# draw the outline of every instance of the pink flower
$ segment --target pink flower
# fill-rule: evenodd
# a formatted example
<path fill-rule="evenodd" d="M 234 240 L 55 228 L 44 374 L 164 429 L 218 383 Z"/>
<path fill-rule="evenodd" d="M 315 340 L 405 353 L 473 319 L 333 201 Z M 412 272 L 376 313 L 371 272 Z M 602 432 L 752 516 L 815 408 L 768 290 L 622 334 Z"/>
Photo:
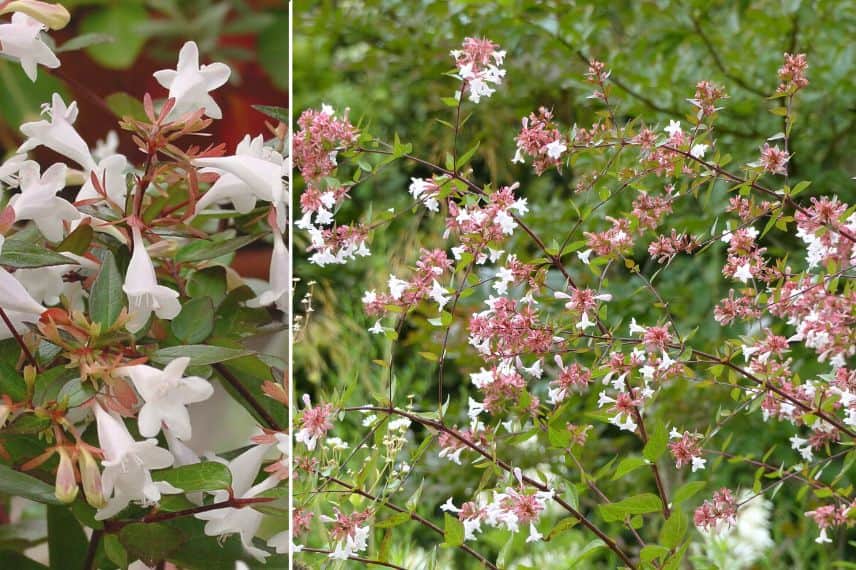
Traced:
<path fill-rule="evenodd" d="M 765 172 L 774 174 L 787 175 L 787 170 L 786 165 L 790 157 L 785 151 L 765 143 L 761 150 L 760 161 L 759 161 Z"/>
<path fill-rule="evenodd" d="M 333 414 L 333 408 L 332 404 L 322 404 L 313 408 L 308 394 L 304 394 L 303 399 L 305 408 L 300 419 L 301 428 L 295 435 L 295 441 L 304 443 L 309 451 L 314 450 L 318 440 L 324 437 L 329 430 L 334 427 L 330 420 Z"/>

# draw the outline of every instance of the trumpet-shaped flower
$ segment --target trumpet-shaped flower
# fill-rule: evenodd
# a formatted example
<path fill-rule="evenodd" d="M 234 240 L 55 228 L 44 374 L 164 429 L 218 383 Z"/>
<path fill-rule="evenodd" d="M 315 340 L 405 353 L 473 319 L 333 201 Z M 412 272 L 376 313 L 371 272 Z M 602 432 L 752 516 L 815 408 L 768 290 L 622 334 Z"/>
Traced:
<path fill-rule="evenodd" d="M 273 149 L 264 146 L 264 139 L 262 135 L 252 138 L 247 134 L 238 145 L 234 156 L 200 158 L 193 161 L 194 165 L 203 168 L 202 172 L 215 172 L 221 175 L 220 179 L 209 189 L 197 203 L 196 208 L 197 213 L 214 203 L 230 200 L 239 212 L 248 212 L 253 208 L 257 199 L 280 205 L 284 200 L 284 185 L 283 180 L 285 159 Z"/>
<path fill-rule="evenodd" d="M 133 253 L 123 287 L 129 301 L 129 320 L 126 326 L 130 332 L 137 332 L 144 326 L 153 311 L 160 318 L 169 320 L 175 317 L 181 310 L 177 292 L 167 287 L 158 284 L 153 264 L 147 252 L 139 229 L 135 227 L 132 231 L 133 237 Z"/>
<path fill-rule="evenodd" d="M 154 76 L 158 83 L 169 90 L 169 97 L 175 99 L 175 104 L 169 115 L 174 118 L 202 108 L 207 116 L 219 120 L 222 116 L 221 109 L 208 93 L 227 83 L 232 70 L 224 63 L 214 63 L 207 65 L 199 65 L 199 53 L 197 44 L 191 41 L 184 44 L 180 51 L 176 70 L 162 70 L 155 72 Z"/>
<path fill-rule="evenodd" d="M 86 179 L 76 198 L 78 202 L 85 200 L 98 200 L 103 198 L 96 188 L 92 181 L 92 174 L 95 175 L 110 201 L 124 209 L 127 193 L 126 172 L 128 168 L 128 162 L 126 156 L 119 154 L 113 154 L 100 160 L 96 168 L 86 175 Z"/>
<path fill-rule="evenodd" d="M 259 560 L 263 560 L 269 553 L 252 545 L 252 540 L 261 523 L 262 514 L 251 508 L 223 508 L 193 515 L 198 519 L 206 521 L 204 531 L 207 536 L 220 536 L 237 533 L 248 553 Z M 253 484 L 265 455 L 273 444 L 264 444 L 255 446 L 227 463 L 232 476 L 232 488 L 233 496 L 239 498 L 251 498 L 276 486 L 278 478 L 272 475 L 256 485 Z M 225 491 L 217 491 L 214 496 L 214 503 L 229 500 L 229 493 Z"/>
<path fill-rule="evenodd" d="M 21 165 L 25 162 L 27 158 L 25 154 L 15 154 L 0 165 L 0 183 L 8 187 L 17 187 L 18 183 L 18 175 Z"/>
<path fill-rule="evenodd" d="M 120 418 L 114 414 L 106 411 L 96 403 L 94 407 L 99 444 L 104 453 L 102 483 L 104 495 L 108 498 L 106 507 L 98 511 L 95 516 L 97 520 L 103 520 L 113 516 L 122 510 L 132 501 L 137 501 L 145 505 L 156 503 L 160 500 L 162 493 L 180 493 L 180 490 L 165 482 L 154 482 L 149 470 L 170 467 L 175 459 L 167 450 L 158 447 L 155 439 L 135 441 Z"/>
<path fill-rule="evenodd" d="M 71 307 L 80 310 L 84 308 L 84 291 L 79 279 L 69 279 L 68 276 L 79 276 L 96 272 L 100 265 L 84 257 L 65 252 L 62 254 L 78 262 L 78 263 L 26 269 L 18 269 L 15 273 L 15 277 L 36 301 L 50 305 L 56 305 L 60 303 L 60 297 L 65 296 L 69 301 Z"/>
<path fill-rule="evenodd" d="M 290 256 L 282 236 L 278 231 L 274 230 L 274 245 L 269 274 L 270 288 L 262 293 L 256 298 L 248 302 L 249 306 L 254 307 L 267 306 L 275 303 L 277 307 L 283 312 L 287 311 L 288 294 L 290 282 Z"/>
<path fill-rule="evenodd" d="M 65 185 L 67 167 L 60 163 L 55 164 L 40 175 L 40 165 L 33 161 L 26 161 L 21 165 L 19 178 L 21 193 L 12 197 L 10 202 L 17 220 L 32 220 L 44 236 L 51 242 L 57 242 L 63 240 L 63 221 L 77 219 L 80 215 L 73 205 L 56 195 Z"/>
<path fill-rule="evenodd" d="M 32 297 L 18 280 L 4 269 L 0 267 L 0 306 L 4 311 L 10 322 L 12 328 L 18 331 L 25 327 L 25 323 L 34 323 L 46 309 Z M 0 340 L 12 338 L 13 334 L 8 324 L 2 323 L 0 327 Z"/>
<path fill-rule="evenodd" d="M 23 124 L 19 129 L 29 138 L 19 147 L 18 152 L 26 152 L 40 146 L 45 146 L 77 163 L 87 172 L 97 167 L 87 144 L 73 126 L 78 114 L 77 103 L 73 102 L 67 106 L 59 94 L 54 92 L 50 106 L 46 103 L 42 107 L 42 114 L 48 116 L 50 120 L 41 120 Z"/>
<path fill-rule="evenodd" d="M 12 15 L 10 23 L 0 24 L 0 53 L 18 59 L 24 71 L 31 81 L 35 81 L 37 77 L 37 68 L 39 64 L 49 68 L 59 68 L 60 62 L 49 46 L 42 41 L 41 32 L 47 28 L 44 24 L 22 12 L 17 12 Z"/>
<path fill-rule="evenodd" d="M 145 437 L 155 437 L 163 424 L 180 440 L 190 440 L 192 433 L 190 419 L 186 405 L 207 400 L 213 393 L 213 386 L 206 380 L 197 376 L 182 377 L 191 360 L 187 357 L 180 357 L 170 362 L 163 371 L 147 365 L 135 365 L 118 368 L 117 373 L 130 379 L 145 402 L 140 410 L 138 418 L 138 426 L 140 434 Z"/>

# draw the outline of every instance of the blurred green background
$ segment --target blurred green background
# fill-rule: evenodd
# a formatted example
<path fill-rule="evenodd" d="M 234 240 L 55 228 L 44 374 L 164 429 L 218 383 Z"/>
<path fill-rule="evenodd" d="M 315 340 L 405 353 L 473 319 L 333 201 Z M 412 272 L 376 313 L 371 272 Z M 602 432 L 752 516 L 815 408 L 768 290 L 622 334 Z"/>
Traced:
<path fill-rule="evenodd" d="M 581 157 L 573 167 L 536 177 L 529 166 L 510 163 L 521 118 L 543 105 L 553 110 L 561 125 L 589 127 L 604 107 L 588 98 L 592 87 L 583 81 L 586 57 L 602 60 L 612 72 L 613 100 L 621 123 L 636 117 L 660 131 L 671 119 L 685 119 L 696 82 L 707 78 L 726 87 L 728 95 L 718 121 L 716 149 L 732 156 L 731 170 L 756 159 L 765 139 L 782 130 L 782 118 L 769 113 L 784 51 L 808 53 L 810 86 L 798 96 L 789 179 L 813 181 L 801 200 L 820 194 L 836 195 L 851 204 L 854 200 L 853 122 L 856 117 L 856 2 L 747 1 L 433 1 L 350 0 L 295 3 L 294 46 L 295 119 L 303 109 L 328 103 L 386 141 L 396 133 L 420 156 L 441 164 L 453 135 L 439 120 L 452 121 L 454 112 L 440 100 L 453 95 L 458 83 L 442 74 L 453 68 L 449 53 L 467 36 L 489 37 L 507 51 L 505 82 L 491 98 L 464 108 L 471 112 L 458 149 L 482 142 L 473 165 L 475 181 L 497 185 L 519 181 L 532 209 L 525 221 L 541 235 L 561 240 L 576 219 L 575 208 L 597 203 L 599 189 L 614 189 L 620 184 L 608 176 L 585 195 L 572 192 L 577 180 L 605 166 L 604 156 Z M 402 216 L 371 238 L 372 257 L 321 269 L 305 262 L 306 233 L 295 234 L 296 311 L 303 313 L 305 295 L 311 292 L 313 309 L 297 338 L 294 363 L 297 392 L 328 399 L 349 390 L 346 405 L 367 403 L 385 387 L 388 370 L 372 361 L 390 358 L 390 342 L 365 331 L 375 320 L 364 315 L 360 300 L 365 289 L 385 290 L 387 275 L 410 276 L 419 246 L 448 248 L 440 217 Z M 685 335 L 695 330 L 691 345 L 711 351 L 747 332 L 741 324 L 723 329 L 713 321 L 712 308 L 730 289 L 720 273 L 726 249 L 719 243 L 696 258 L 679 258 L 655 281 Z M 775 543 L 756 568 L 830 568 L 854 549 L 841 539 L 836 550 L 815 545 L 816 528 L 801 515 L 818 501 L 788 485 L 775 498 L 770 531 Z M 408 321 L 393 354 L 398 404 L 412 395 L 417 409 L 436 409 L 437 364 L 418 356 L 421 351 L 439 352 L 441 337 L 425 320 L 435 314 L 417 311 Z M 705 381 L 704 367 L 695 382 L 673 382 L 650 412 L 662 421 L 700 431 L 720 417 L 719 409 L 736 406 L 727 389 Z M 439 506 L 448 496 L 468 496 L 483 473 L 437 460 L 434 446 L 391 500 L 403 503 L 424 481 L 418 512 L 442 523 Z M 379 212 L 409 207 L 408 178 L 431 173 L 410 163 L 396 162 L 357 186 L 337 216 L 340 221 L 377 219 Z M 511 567 L 567 568 L 592 537 L 575 529 L 547 543 L 523 545 L 525 534 L 506 546 L 506 533 L 488 532 L 475 546 L 489 556 L 503 555 Z M 759 411 L 742 412 L 728 423 L 736 437 L 726 442 L 725 431 L 708 445 L 759 457 L 770 449 L 769 463 L 791 465 L 799 461 L 787 442 L 793 427 L 763 422 Z M 604 287 L 615 296 L 606 321 L 654 323 L 663 311 L 624 267 L 613 266 Z M 729 196 L 721 182 L 695 199 L 682 199 L 660 229 L 672 227 L 706 237 L 723 214 Z M 466 329 L 453 327 L 444 384 L 451 393 L 450 418 L 465 418 L 469 376 L 481 363 L 466 344 Z M 708 481 L 704 491 L 689 503 L 694 507 L 721 486 L 752 488 L 757 473 L 745 464 L 723 463 L 710 456 L 709 470 L 694 475 L 665 466 L 670 490 L 690 479 Z M 639 452 L 636 439 L 597 422 L 581 458 L 592 473 L 615 457 Z M 544 458 L 543 447 L 530 440 L 526 445 L 510 442 L 500 451 L 523 467 L 547 469 L 576 483 L 585 509 L 594 503 L 565 457 Z M 415 525 L 396 526 L 389 561 L 421 569 L 439 539 Z M 803 269 L 802 245 L 792 236 L 774 230 L 763 239 L 770 255 L 790 254 L 795 269 Z M 615 497 L 654 488 L 647 469 L 603 485 Z M 603 216 L 630 211 L 631 194 L 617 197 L 579 231 L 606 228 Z M 802 379 L 829 370 L 812 355 L 797 351 L 792 355 Z M 369 431 L 347 416 L 332 434 L 355 444 Z M 573 260 L 568 267 L 579 285 L 595 287 L 597 276 Z M 615 562 L 601 550 L 579 563 L 579 568 L 611 568 Z M 467 568 L 470 560 L 441 548 L 441 567 Z M 700 535 L 692 528 L 696 568 L 710 567 Z M 513 238 L 511 249 L 530 259 L 538 253 L 525 236 Z M 458 306 L 460 316 L 480 309 L 487 287 Z M 633 256 L 648 277 L 657 269 L 641 247 Z M 298 491 L 296 505 L 314 498 L 329 514 L 329 502 Z M 389 534 L 377 531 L 373 549 L 384 548 Z M 307 542 L 316 546 L 323 537 L 317 524 Z M 357 453 L 350 464 L 357 475 L 365 453 Z M 303 562 L 321 568 L 318 556 L 304 555 Z M 594 409 L 597 390 L 579 408 Z M 788 336 L 789 328 L 774 324 L 773 331 Z M 417 445 L 425 434 L 418 430 L 410 434 Z"/>

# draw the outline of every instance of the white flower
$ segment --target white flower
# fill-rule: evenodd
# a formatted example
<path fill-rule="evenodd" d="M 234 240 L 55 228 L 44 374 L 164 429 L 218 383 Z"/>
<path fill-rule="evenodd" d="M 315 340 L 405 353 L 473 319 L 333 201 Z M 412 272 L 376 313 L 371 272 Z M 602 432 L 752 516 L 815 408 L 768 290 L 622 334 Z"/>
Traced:
<path fill-rule="evenodd" d="M 181 309 L 178 299 L 179 293 L 165 286 L 158 285 L 153 264 L 147 252 L 139 229 L 135 227 L 132 229 L 133 239 L 133 253 L 123 287 L 129 301 L 129 320 L 126 326 L 129 331 L 134 333 L 142 329 L 153 311 L 160 318 L 169 320 L 177 316 Z"/>
<path fill-rule="evenodd" d="M 119 147 L 119 140 L 117 132 L 111 129 L 107 134 L 104 139 L 97 139 L 95 147 L 92 151 L 92 155 L 96 161 L 100 161 L 112 155 L 116 154 Z"/>
<path fill-rule="evenodd" d="M 102 200 L 103 196 L 98 192 L 92 181 L 93 173 L 109 199 L 120 208 L 124 209 L 128 190 L 126 179 L 126 172 L 128 168 L 128 162 L 126 156 L 119 154 L 113 154 L 100 160 L 94 170 L 87 172 L 84 183 L 76 198 L 78 202 L 85 200 Z"/>
<path fill-rule="evenodd" d="M 289 551 L 289 546 L 290 542 L 289 537 L 289 531 L 285 530 L 270 537 L 267 542 L 267 546 L 274 548 L 277 554 L 287 554 Z"/>
<path fill-rule="evenodd" d="M 150 470 L 166 468 L 173 464 L 174 458 L 168 451 L 157 446 L 157 440 L 134 441 L 121 419 L 115 415 L 106 411 L 95 402 L 94 406 L 99 444 L 104 453 L 102 481 L 104 496 L 109 498 L 106 506 L 95 514 L 96 520 L 103 520 L 111 517 L 123 510 L 131 501 L 138 501 L 145 506 L 159 501 L 162 493 L 177 493 L 181 491 L 166 482 L 154 482 L 151 477 Z"/>
<path fill-rule="evenodd" d="M 526 540 L 526 543 L 535 542 L 539 541 L 543 539 L 543 535 L 539 532 L 535 526 L 534 522 L 530 522 L 529 529 L 529 535 Z"/>
<path fill-rule="evenodd" d="M 670 120 L 669 126 L 665 127 L 663 130 L 668 134 L 670 138 L 675 136 L 676 133 L 682 132 L 680 121 Z"/>
<path fill-rule="evenodd" d="M 27 160 L 26 154 L 15 154 L 0 165 L 0 183 L 2 183 L 9 187 L 17 187 L 18 183 L 18 173 L 22 164 Z"/>
<path fill-rule="evenodd" d="M 432 288 L 429 293 L 429 297 L 438 304 L 440 312 L 444 307 L 449 301 L 450 297 L 447 293 L 446 289 L 440 285 L 436 279 L 433 280 Z"/>
<path fill-rule="evenodd" d="M 373 326 L 368 329 L 368 331 L 372 334 L 384 334 L 385 330 L 382 324 L 380 319 L 377 319 Z"/>
<path fill-rule="evenodd" d="M 631 335 L 640 334 L 644 334 L 647 330 L 646 328 L 637 324 L 635 318 L 632 318 L 629 327 L 629 332 Z"/>
<path fill-rule="evenodd" d="M 400 279 L 393 275 L 390 275 L 388 282 L 388 286 L 390 291 L 390 296 L 395 300 L 401 299 L 402 295 L 409 285 L 407 281 Z"/>
<path fill-rule="evenodd" d="M 560 139 L 558 139 L 546 145 L 545 149 L 548 156 L 553 159 L 559 159 L 562 155 L 567 149 L 567 145 Z"/>
<path fill-rule="evenodd" d="M 48 68 L 57 68 L 61 65 L 59 60 L 50 48 L 41 40 L 41 32 L 47 28 L 44 24 L 22 12 L 15 12 L 12 16 L 10 23 L 0 24 L 0 53 L 19 60 L 24 71 L 31 81 L 35 81 L 37 77 L 37 65 L 41 64 Z"/>
<path fill-rule="evenodd" d="M 273 149 L 264 146 L 264 139 L 262 135 L 252 138 L 247 134 L 237 146 L 235 155 L 222 157 L 211 157 L 199 158 L 193 161 L 194 166 L 202 167 L 201 173 L 216 172 L 221 177 L 206 191 L 196 205 L 197 214 L 210 206 L 227 200 L 231 201 L 238 212 L 246 213 L 254 209 L 257 199 L 280 205 L 284 200 L 283 166 L 284 158 Z"/>
<path fill-rule="evenodd" d="M 581 252 L 578 251 L 576 254 L 579 260 L 586 265 L 590 265 L 590 257 L 592 253 L 592 249 L 587 249 Z"/>
<path fill-rule="evenodd" d="M 127 366 L 118 368 L 116 372 L 131 379 L 135 387 L 145 402 L 139 412 L 138 425 L 140 434 L 145 437 L 155 437 L 163 424 L 180 440 L 189 440 L 192 434 L 190 420 L 186 405 L 207 400 L 213 393 L 213 386 L 206 380 L 197 376 L 183 377 L 184 372 L 190 362 L 190 357 L 180 357 L 172 361 L 162 370 L 146 365 Z"/>
<path fill-rule="evenodd" d="M 66 165 L 59 163 L 53 165 L 40 175 L 40 165 L 33 161 L 26 161 L 21 165 L 19 178 L 21 193 L 12 197 L 9 203 L 15 211 L 16 220 L 32 220 L 46 239 L 52 242 L 60 242 L 63 238 L 63 221 L 76 219 L 81 215 L 69 202 L 55 195 L 64 188 L 67 169 Z"/>
<path fill-rule="evenodd" d="M 267 552 L 254 546 L 252 540 L 261 523 L 263 514 L 249 507 L 239 509 L 225 508 L 194 514 L 197 519 L 206 521 L 204 531 L 207 536 L 222 536 L 235 533 L 239 534 L 242 543 L 247 552 L 255 558 L 261 561 L 268 556 Z M 276 486 L 278 479 L 272 475 L 254 486 L 253 483 L 258 473 L 265 455 L 272 444 L 254 446 L 231 461 L 227 463 L 232 476 L 232 495 L 238 498 L 252 498 Z M 214 493 L 214 502 L 223 502 L 230 498 L 229 492 L 224 490 Z"/>
<path fill-rule="evenodd" d="M 704 158 L 704 156 L 710 146 L 706 144 L 695 144 L 690 151 L 690 155 L 695 158 L 700 159 Z"/>
<path fill-rule="evenodd" d="M 174 118 L 187 113 L 202 109 L 208 117 L 219 119 L 223 116 L 219 106 L 208 93 L 227 83 L 231 73 L 230 68 L 224 63 L 215 63 L 200 66 L 198 48 L 195 42 L 190 41 L 185 43 L 180 51 L 176 70 L 165 69 L 155 72 L 154 76 L 158 83 L 169 90 L 169 97 L 175 99 L 175 105 L 169 115 Z"/>
<path fill-rule="evenodd" d="M 287 312 L 288 296 L 290 284 L 290 256 L 282 236 L 277 229 L 273 229 L 273 236 L 274 245 L 269 272 L 269 282 L 270 288 L 254 299 L 247 302 L 249 307 L 260 307 L 275 304 L 281 312 Z"/>
<path fill-rule="evenodd" d="M 64 256 L 74 259 L 79 264 L 68 264 L 35 268 L 19 269 L 15 272 L 15 277 L 36 301 L 50 305 L 56 305 L 60 303 L 60 297 L 65 296 L 69 301 L 72 308 L 83 310 L 84 306 L 84 291 L 80 281 L 66 279 L 67 275 L 75 273 L 86 274 L 96 272 L 100 265 L 84 257 L 77 256 L 68 252 L 63 252 Z"/>
<path fill-rule="evenodd" d="M 77 163 L 87 172 L 97 167 L 87 144 L 72 126 L 76 120 L 78 113 L 77 103 L 73 102 L 67 106 L 59 94 L 54 92 L 50 106 L 46 103 L 42 107 L 42 114 L 48 116 L 50 121 L 44 120 L 25 123 L 20 128 L 21 132 L 29 138 L 19 147 L 18 152 L 26 152 L 40 146 L 45 146 Z"/>
<path fill-rule="evenodd" d="M 752 267 L 750 262 L 746 262 L 738 267 L 734 273 L 733 278 L 745 283 L 753 279 L 753 275 L 751 271 Z"/>

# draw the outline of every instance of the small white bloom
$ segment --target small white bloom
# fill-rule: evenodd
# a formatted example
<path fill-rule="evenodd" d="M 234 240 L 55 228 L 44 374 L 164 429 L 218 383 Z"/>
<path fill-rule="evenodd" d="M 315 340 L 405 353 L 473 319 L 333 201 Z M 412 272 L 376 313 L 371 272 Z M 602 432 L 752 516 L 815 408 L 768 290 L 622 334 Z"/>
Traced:
<path fill-rule="evenodd" d="M 373 326 L 368 329 L 368 331 L 372 334 L 384 334 L 385 330 L 381 323 L 381 319 L 377 319 Z"/>
<path fill-rule="evenodd" d="M 19 147 L 18 152 L 27 152 L 39 146 L 44 146 L 77 163 L 87 172 L 96 168 L 96 164 L 91 154 L 89 147 L 73 126 L 78 114 L 77 103 L 73 102 L 67 106 L 59 94 L 54 92 L 50 105 L 46 104 L 42 105 L 42 113 L 50 119 L 25 123 L 20 128 L 21 132 L 29 138 Z"/>
<path fill-rule="evenodd" d="M 95 516 L 96 520 L 103 520 L 111 517 L 123 510 L 132 500 L 148 506 L 159 501 L 162 493 L 177 493 L 181 491 L 166 482 L 154 482 L 151 477 L 150 470 L 166 468 L 173 464 L 174 458 L 167 450 L 157 447 L 157 439 L 148 439 L 140 442 L 134 441 L 121 419 L 113 413 L 109 413 L 96 403 L 93 405 L 96 420 L 99 445 L 104 453 L 102 481 L 104 495 L 108 498 L 107 506 L 97 512 Z"/>
<path fill-rule="evenodd" d="M 590 257 L 593 251 L 592 249 L 585 249 L 587 250 L 575 252 L 579 260 L 586 265 L 590 265 Z"/>
<path fill-rule="evenodd" d="M 278 229 L 274 228 L 273 233 L 273 249 L 269 273 L 269 288 L 254 299 L 247 302 L 248 307 L 261 307 L 275 304 L 280 311 L 287 312 L 288 304 L 288 295 L 290 287 L 290 257 L 289 252 Z"/>
<path fill-rule="evenodd" d="M 192 434 L 189 414 L 186 405 L 207 400 L 213 393 L 213 386 L 206 380 L 197 376 L 183 377 L 184 372 L 190 362 L 190 357 L 180 357 L 172 361 L 162 370 L 146 365 L 137 365 L 121 367 L 116 370 L 118 374 L 130 378 L 145 402 L 139 413 L 138 424 L 140 434 L 145 437 L 155 437 L 160 430 L 163 423 L 177 438 L 183 440 L 189 440 Z"/>
<path fill-rule="evenodd" d="M 440 312 L 445 306 L 449 301 L 451 297 L 447 294 L 447 290 L 439 284 L 435 278 L 433 281 L 432 288 L 429 293 L 429 297 L 438 304 Z"/>
<path fill-rule="evenodd" d="M 682 132 L 680 121 L 670 120 L 669 126 L 668 126 L 663 129 L 670 137 L 674 137 L 678 133 Z"/>
<path fill-rule="evenodd" d="M 395 300 L 400 300 L 403 294 L 409 285 L 407 281 L 400 279 L 393 275 L 390 275 L 388 282 L 388 286 L 390 291 L 390 296 Z"/>
<path fill-rule="evenodd" d="M 96 168 L 86 174 L 86 179 L 77 196 L 76 201 L 104 199 L 98 191 L 92 181 L 92 174 L 96 177 L 109 199 L 119 207 L 124 208 L 128 191 L 126 179 L 126 173 L 128 169 L 128 162 L 126 156 L 119 154 L 114 154 L 101 159 Z"/>
<path fill-rule="evenodd" d="M 178 292 L 158 284 L 153 264 L 147 252 L 139 229 L 135 227 L 132 229 L 133 239 L 133 252 L 123 287 L 129 302 L 129 320 L 126 326 L 129 331 L 134 333 L 142 329 L 153 311 L 160 318 L 169 320 L 177 316 L 181 309 L 178 299 Z"/>
<path fill-rule="evenodd" d="M 53 242 L 60 242 L 63 238 L 63 222 L 77 219 L 81 215 L 69 202 L 55 195 L 64 188 L 67 169 L 66 164 L 58 163 L 53 165 L 40 175 L 40 165 L 33 161 L 26 161 L 21 165 L 19 178 L 21 193 L 12 197 L 9 203 L 15 211 L 16 220 L 32 220 L 47 240 Z"/>
<path fill-rule="evenodd" d="M 559 159 L 562 155 L 567 149 L 567 145 L 560 139 L 558 139 L 546 145 L 545 149 L 548 156 L 553 159 Z"/>
<path fill-rule="evenodd" d="M 42 41 L 41 32 L 47 28 L 44 24 L 22 12 L 14 12 L 10 23 L 0 24 L 0 53 L 19 60 L 24 71 L 31 81 L 35 81 L 37 77 L 37 65 L 42 65 L 48 68 L 59 68 L 60 62 L 49 46 Z"/>
<path fill-rule="evenodd" d="M 751 271 L 752 267 L 750 262 L 746 262 L 738 267 L 734 273 L 733 278 L 745 283 L 753 279 L 753 275 Z"/>
<path fill-rule="evenodd" d="M 690 151 L 690 155 L 695 158 L 700 159 L 704 158 L 705 154 L 710 146 L 706 144 L 695 144 Z"/>
<path fill-rule="evenodd" d="M 219 62 L 200 66 L 198 46 L 195 42 L 189 41 L 184 44 L 179 53 L 177 66 L 175 70 L 166 69 L 155 72 L 154 76 L 158 83 L 169 90 L 169 97 L 175 99 L 175 105 L 169 116 L 173 118 L 202 108 L 207 116 L 219 120 L 222 116 L 221 110 L 209 93 L 226 83 L 230 77 L 231 71 L 227 65 Z"/>

